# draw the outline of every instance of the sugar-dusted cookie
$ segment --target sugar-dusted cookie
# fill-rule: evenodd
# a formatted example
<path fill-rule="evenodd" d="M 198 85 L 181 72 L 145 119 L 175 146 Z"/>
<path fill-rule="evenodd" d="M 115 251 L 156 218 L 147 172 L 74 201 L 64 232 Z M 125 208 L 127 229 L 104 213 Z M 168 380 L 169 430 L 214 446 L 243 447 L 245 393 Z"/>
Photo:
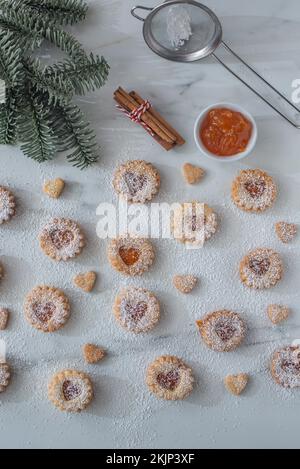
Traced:
<path fill-rule="evenodd" d="M 297 233 L 297 225 L 291 223 L 283 222 L 279 222 L 275 224 L 275 230 L 278 237 L 282 242 L 286 244 L 291 242 L 296 237 Z"/>
<path fill-rule="evenodd" d="M 83 233 L 77 223 L 72 220 L 63 218 L 55 218 L 44 227 L 40 235 L 40 245 L 45 254 L 55 260 L 59 261 L 63 260 L 64 261 L 78 256 L 81 252 L 85 244 Z"/>
<path fill-rule="evenodd" d="M 183 177 L 187 183 L 193 185 L 193 184 L 197 184 L 203 177 L 205 173 L 203 169 L 198 166 L 193 165 L 189 163 L 185 163 L 182 168 Z"/>
<path fill-rule="evenodd" d="M 5 308 L 0 308 L 0 330 L 4 330 L 6 329 L 9 317 L 9 311 Z"/>
<path fill-rule="evenodd" d="M 288 319 L 289 315 L 289 309 L 288 307 L 274 304 L 268 306 L 267 311 L 268 316 L 272 323 L 276 325 Z"/>
<path fill-rule="evenodd" d="M 0 186 L 0 225 L 8 221 L 15 215 L 16 205 L 15 198 L 12 192 L 8 189 L 4 187 Z"/>
<path fill-rule="evenodd" d="M 205 204 L 196 201 L 179 204 L 174 210 L 174 214 L 172 222 L 172 229 L 174 238 L 179 241 L 187 245 L 194 246 L 201 246 L 206 241 L 210 239 L 216 232 L 218 223 L 217 222 L 217 217 L 212 208 Z"/>
<path fill-rule="evenodd" d="M 235 204 L 242 210 L 250 212 L 262 212 L 272 206 L 276 199 L 277 195 L 277 187 L 272 177 L 265 172 L 259 169 L 242 170 L 232 184 L 232 198 Z"/>
<path fill-rule="evenodd" d="M 106 355 L 105 350 L 101 347 L 97 346 L 93 344 L 85 344 L 82 349 L 85 360 L 88 364 L 95 364 L 102 360 L 105 356 Z"/>
<path fill-rule="evenodd" d="M 227 390 L 232 394 L 238 396 L 244 391 L 247 385 L 249 380 L 249 376 L 244 373 L 240 373 L 242 374 L 233 375 L 229 375 L 224 379 L 224 383 Z"/>
<path fill-rule="evenodd" d="M 0 262 L 0 281 L 3 279 L 4 275 L 4 269 L 2 264 Z"/>
<path fill-rule="evenodd" d="M 11 376 L 10 368 L 8 364 L 6 363 L 1 363 L 0 361 L 0 393 L 4 392 L 8 386 L 10 382 Z"/>
<path fill-rule="evenodd" d="M 173 284 L 177 290 L 178 290 L 182 293 L 187 294 L 191 292 L 195 287 L 198 281 L 197 277 L 196 277 L 192 275 L 177 275 L 173 277 Z"/>
<path fill-rule="evenodd" d="M 63 327 L 67 321 L 70 315 L 70 306 L 69 301 L 65 294 L 60 290 L 56 288 L 48 286 L 37 286 L 26 296 L 24 308 L 26 319 L 35 328 L 44 332 L 53 332 Z"/>
<path fill-rule="evenodd" d="M 83 273 L 79 274 L 74 277 L 73 281 L 76 286 L 86 292 L 91 292 L 93 289 L 96 281 L 96 277 L 97 277 L 95 272 L 89 271 L 91 272 Z"/>
<path fill-rule="evenodd" d="M 48 196 L 55 199 L 59 198 L 63 191 L 65 186 L 65 183 L 63 179 L 59 178 L 56 179 L 47 181 L 44 183 L 43 190 Z"/>
<path fill-rule="evenodd" d="M 72 412 L 79 412 L 85 409 L 91 402 L 93 398 L 93 386 L 91 380 L 85 373 L 74 370 L 65 370 L 55 374 L 52 378 L 48 386 L 48 396 L 50 401 L 58 408 L 63 411 Z"/>
<path fill-rule="evenodd" d="M 300 346 L 288 346 L 275 352 L 272 357 L 271 362 L 271 371 L 273 379 L 280 385 L 285 388 L 295 388 L 300 387 Z"/>
<path fill-rule="evenodd" d="M 152 363 L 150 365 L 147 370 L 146 382 L 151 392 L 161 399 L 170 400 L 181 400 L 187 397 L 193 391 L 194 380 L 191 368 L 186 365 L 180 358 L 173 356 L 160 356 Z"/>
<path fill-rule="evenodd" d="M 258 290 L 264 289 L 268 289 L 276 285 L 281 280 L 283 273 L 283 263 L 278 253 L 271 249 L 259 248 L 248 253 L 242 260 L 240 264 L 240 276 L 241 280 L 247 287 Z"/>
<path fill-rule="evenodd" d="M 128 276 L 134 276 L 141 275 L 148 270 L 153 263 L 155 256 L 153 246 L 147 239 L 136 237 L 124 236 L 111 240 L 108 247 L 108 258 L 110 263 L 114 269 Z"/>
<path fill-rule="evenodd" d="M 129 202 L 138 203 L 144 203 L 153 199 L 153 198 L 158 192 L 160 185 L 160 177 L 156 168 L 151 164 L 142 160 L 131 160 L 133 161 L 128 161 L 118 167 L 114 175 L 113 184 L 116 193 Z"/>
<path fill-rule="evenodd" d="M 234 312 L 226 310 L 222 310 L 207 314 L 203 319 L 196 322 L 202 337 L 207 346 L 213 350 L 219 352 L 229 352 L 234 350 L 239 347 L 244 339 L 246 331 L 245 324 L 240 315 Z"/>
<path fill-rule="evenodd" d="M 117 296 L 114 303 L 113 310 L 117 322 L 124 328 L 130 332 L 137 333 L 144 333 L 153 329 L 159 320 L 160 316 L 160 308 L 158 300 L 153 293 L 143 288 L 129 287 L 122 289 Z"/>

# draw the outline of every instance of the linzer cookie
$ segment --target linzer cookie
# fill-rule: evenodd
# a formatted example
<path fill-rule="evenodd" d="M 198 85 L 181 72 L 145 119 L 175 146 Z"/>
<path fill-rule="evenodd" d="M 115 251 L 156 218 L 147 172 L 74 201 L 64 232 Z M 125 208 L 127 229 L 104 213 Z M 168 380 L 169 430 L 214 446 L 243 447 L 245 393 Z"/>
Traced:
<path fill-rule="evenodd" d="M 4 187 L 0 186 L 0 225 L 8 221 L 15 215 L 15 211 L 16 207 L 15 198 L 11 191 Z"/>
<path fill-rule="evenodd" d="M 55 260 L 59 261 L 63 260 L 64 261 L 78 256 L 81 252 L 85 244 L 84 236 L 78 224 L 72 220 L 63 218 L 55 218 L 44 227 L 40 235 L 40 245 L 45 254 Z"/>
<path fill-rule="evenodd" d="M 114 269 L 128 276 L 134 276 L 141 275 L 145 272 L 148 271 L 154 260 L 154 250 L 152 244 L 146 239 L 136 237 L 124 236 L 126 237 L 121 237 L 111 240 L 108 247 L 108 258 L 110 263 Z"/>
<path fill-rule="evenodd" d="M 262 249 L 256 249 L 248 253 L 242 260 L 240 264 L 240 277 L 242 282 L 249 288 L 259 290 L 268 289 L 276 285 L 281 280 L 283 273 L 283 263 L 278 253 L 270 249 L 260 248 Z"/>
<path fill-rule="evenodd" d="M 119 166 L 115 173 L 113 183 L 116 193 L 129 202 L 138 203 L 144 203 L 153 199 L 153 198 L 158 192 L 160 185 L 160 177 L 156 168 L 150 163 L 140 160 L 135 160 L 133 161 L 129 161 Z"/>
<path fill-rule="evenodd" d="M 300 346 L 289 346 L 276 351 L 273 355 L 271 361 L 271 370 L 272 376 L 276 383 L 280 385 L 285 388 L 295 388 L 300 387 Z"/>
<path fill-rule="evenodd" d="M 48 386 L 48 395 L 49 399 L 56 407 L 62 411 L 73 412 L 79 412 L 85 409 L 91 402 L 93 398 L 93 386 L 91 380 L 85 373 L 74 370 L 64 370 L 54 375 L 51 380 Z"/>
<path fill-rule="evenodd" d="M 238 314 L 227 310 L 222 310 L 207 314 L 203 319 L 196 322 L 202 337 L 207 346 L 213 350 L 219 352 L 229 352 L 234 350 L 240 346 L 245 336 L 246 330 L 244 322 Z"/>
<path fill-rule="evenodd" d="M 136 333 L 144 333 L 153 329 L 159 320 L 160 316 L 160 310 L 159 303 L 154 294 L 145 289 L 133 287 L 128 287 L 121 290 L 121 291 L 117 296 L 114 303 L 113 310 L 117 322 L 125 329 L 130 332 Z"/>
<path fill-rule="evenodd" d="M 70 306 L 69 301 L 65 294 L 60 290 L 56 288 L 47 286 L 38 286 L 29 293 L 26 298 L 24 307 L 26 319 L 35 328 L 44 332 L 53 332 L 63 327 L 67 321 L 70 315 Z"/>
<path fill-rule="evenodd" d="M 155 394 L 159 398 L 167 400 L 180 400 L 184 399 L 191 394 L 192 390 L 193 390 L 194 380 L 191 368 L 186 365 L 180 358 L 168 355 L 158 357 L 154 362 L 150 364 L 147 371 L 146 382 L 151 392 Z"/>
<path fill-rule="evenodd" d="M 211 208 L 206 204 L 194 201 L 176 205 L 174 210 L 174 214 L 172 222 L 172 229 L 174 238 L 188 246 L 200 246 L 204 244 L 204 242 L 209 240 L 216 232 L 218 224 L 216 215 L 212 208 Z"/>
<path fill-rule="evenodd" d="M 277 196 L 277 187 L 272 177 L 265 172 L 259 169 L 251 170 L 242 170 L 232 184 L 232 198 L 235 204 L 242 210 L 250 212 L 263 212 L 273 205 Z"/>
<path fill-rule="evenodd" d="M 0 393 L 4 392 L 8 386 L 10 382 L 11 376 L 10 368 L 8 364 L 6 363 L 1 363 L 0 361 Z"/>

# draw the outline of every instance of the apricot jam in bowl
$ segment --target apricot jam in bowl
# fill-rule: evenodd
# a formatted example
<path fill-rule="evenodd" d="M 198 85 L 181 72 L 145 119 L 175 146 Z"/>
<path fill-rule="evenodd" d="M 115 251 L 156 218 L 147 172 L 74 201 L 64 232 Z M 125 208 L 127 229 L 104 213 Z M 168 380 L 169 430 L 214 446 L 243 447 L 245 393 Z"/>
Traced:
<path fill-rule="evenodd" d="M 257 126 L 253 117 L 246 111 L 238 105 L 227 103 L 217 103 L 203 110 L 196 121 L 194 131 L 194 137 L 197 146 L 205 156 L 216 161 L 227 162 L 237 161 L 249 155 L 255 147 L 257 139 Z"/>

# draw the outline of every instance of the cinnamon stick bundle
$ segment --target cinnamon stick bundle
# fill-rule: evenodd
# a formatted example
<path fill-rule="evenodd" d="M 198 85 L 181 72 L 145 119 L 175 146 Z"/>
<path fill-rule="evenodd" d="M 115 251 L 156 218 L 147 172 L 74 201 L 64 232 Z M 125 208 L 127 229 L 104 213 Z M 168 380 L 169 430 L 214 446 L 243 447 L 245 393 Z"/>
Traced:
<path fill-rule="evenodd" d="M 148 110 L 141 114 L 140 118 L 143 123 L 145 128 L 161 146 L 168 151 L 178 145 L 182 145 L 186 142 L 177 131 L 151 106 Z M 140 106 L 144 104 L 145 100 L 134 91 L 128 93 L 120 87 L 114 92 L 114 99 L 121 108 L 129 114 L 137 110 Z"/>

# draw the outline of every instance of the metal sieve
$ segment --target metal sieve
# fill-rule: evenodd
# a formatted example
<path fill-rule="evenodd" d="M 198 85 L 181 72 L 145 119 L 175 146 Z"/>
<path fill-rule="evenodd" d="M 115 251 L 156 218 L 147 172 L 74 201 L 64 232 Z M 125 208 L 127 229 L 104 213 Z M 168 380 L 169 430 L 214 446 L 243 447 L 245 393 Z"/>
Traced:
<path fill-rule="evenodd" d="M 297 120 L 290 117 L 262 93 L 243 78 L 237 73 L 221 58 L 215 54 L 216 49 L 221 45 L 228 52 L 258 78 L 263 85 L 274 92 L 277 98 L 284 104 L 289 106 L 290 110 L 297 111 L 297 117 L 299 117 L 300 110 L 285 96 L 261 75 L 241 57 L 230 48 L 222 39 L 223 34 L 221 24 L 217 16 L 206 6 L 193 0 L 169 0 L 153 8 L 141 6 L 136 6 L 131 10 L 131 14 L 136 18 L 144 23 L 143 28 L 143 34 L 145 42 L 152 51 L 163 58 L 174 61 L 183 62 L 193 62 L 212 56 L 240 81 L 259 97 L 275 111 L 293 126 L 300 130 L 300 125 Z M 179 47 L 174 47 L 170 39 L 168 32 L 168 19 L 173 7 L 179 5 L 183 6 L 190 19 L 192 33 L 188 39 L 183 41 Z M 137 14 L 137 10 L 143 10 L 151 13 L 144 18 Z"/>

